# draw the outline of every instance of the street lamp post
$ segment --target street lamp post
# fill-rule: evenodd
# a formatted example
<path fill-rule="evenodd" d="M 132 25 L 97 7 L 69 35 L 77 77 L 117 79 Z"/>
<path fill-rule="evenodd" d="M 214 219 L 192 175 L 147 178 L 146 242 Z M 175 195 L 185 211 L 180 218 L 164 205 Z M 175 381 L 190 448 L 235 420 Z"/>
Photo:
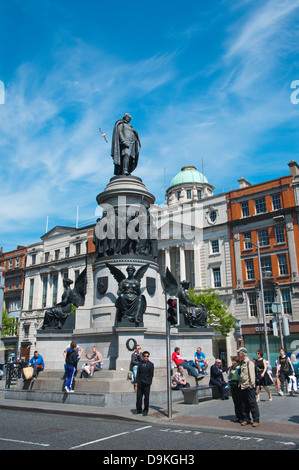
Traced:
<path fill-rule="evenodd" d="M 257 241 L 257 244 L 253 243 L 250 239 L 244 239 L 245 242 L 250 243 L 256 247 L 257 248 L 258 260 L 259 269 L 260 283 L 261 289 L 262 307 L 263 319 L 265 336 L 266 352 L 268 360 L 270 364 L 270 358 L 269 345 L 267 327 L 266 317 L 265 306 L 264 296 L 262 268 L 261 265 L 260 248 L 259 241 Z"/>

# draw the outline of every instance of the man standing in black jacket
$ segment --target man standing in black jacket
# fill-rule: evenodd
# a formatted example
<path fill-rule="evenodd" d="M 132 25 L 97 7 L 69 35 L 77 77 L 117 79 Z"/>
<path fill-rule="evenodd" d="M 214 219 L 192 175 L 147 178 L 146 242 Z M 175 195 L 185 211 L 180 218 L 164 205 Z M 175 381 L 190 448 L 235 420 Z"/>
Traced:
<path fill-rule="evenodd" d="M 144 395 L 144 403 L 143 416 L 146 416 L 148 414 L 149 402 L 150 388 L 154 374 L 154 364 L 149 361 L 149 357 L 150 353 L 147 351 L 143 351 L 143 359 L 138 366 L 137 375 L 137 399 L 136 403 L 137 413 L 142 413 L 142 399 Z"/>

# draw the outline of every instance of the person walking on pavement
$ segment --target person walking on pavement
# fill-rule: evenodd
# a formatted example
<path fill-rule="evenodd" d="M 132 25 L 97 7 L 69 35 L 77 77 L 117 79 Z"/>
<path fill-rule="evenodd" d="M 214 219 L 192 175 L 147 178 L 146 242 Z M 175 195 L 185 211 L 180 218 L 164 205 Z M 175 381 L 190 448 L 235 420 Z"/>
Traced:
<path fill-rule="evenodd" d="M 283 396 L 284 384 L 286 380 L 289 384 L 290 376 L 292 373 L 295 377 L 295 373 L 294 368 L 290 359 L 285 353 L 284 349 L 280 347 L 279 351 L 280 355 L 277 360 L 277 370 L 276 375 L 278 379 L 279 377 L 280 383 L 280 388 L 277 393 L 281 396 Z"/>
<path fill-rule="evenodd" d="M 260 379 L 256 381 L 256 385 L 257 401 L 258 403 L 260 400 L 260 395 L 261 387 L 263 386 L 268 395 L 269 399 L 269 401 L 272 401 L 272 396 L 268 387 L 268 385 L 269 385 L 273 384 L 267 372 L 267 364 L 265 359 L 263 359 L 263 351 L 261 350 L 257 350 L 256 352 L 257 358 L 255 361 L 256 366 L 258 367 L 261 373 Z"/>
<path fill-rule="evenodd" d="M 254 427 L 258 427 L 260 423 L 259 424 L 260 417 L 258 405 L 256 400 L 255 377 L 255 366 L 253 361 L 248 358 L 246 348 L 240 348 L 237 352 L 239 355 L 240 361 L 240 373 L 239 384 L 241 391 L 242 409 L 244 417 L 244 421 L 240 424 L 243 426 L 250 424 Z M 252 416 L 253 423 L 251 422 L 250 413 Z"/>
<path fill-rule="evenodd" d="M 151 354 L 147 351 L 143 351 L 143 357 L 142 361 L 138 365 L 136 381 L 137 381 L 137 399 L 136 404 L 137 414 L 141 413 L 145 416 L 147 416 L 149 408 L 149 403 L 150 389 L 152 382 L 154 374 L 154 365 L 149 359 L 149 355 Z M 144 395 L 144 407 L 142 413 L 142 401 Z"/>

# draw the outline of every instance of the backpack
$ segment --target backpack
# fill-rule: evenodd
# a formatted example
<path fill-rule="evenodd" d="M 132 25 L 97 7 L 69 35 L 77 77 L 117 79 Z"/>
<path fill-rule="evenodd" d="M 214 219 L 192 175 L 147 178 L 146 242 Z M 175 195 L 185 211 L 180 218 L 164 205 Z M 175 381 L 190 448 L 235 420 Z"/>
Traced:
<path fill-rule="evenodd" d="M 261 379 L 261 371 L 258 367 L 255 362 L 250 359 L 254 364 L 255 376 L 255 384 L 259 385 L 259 383 Z M 247 365 L 249 377 L 250 377 L 249 366 L 249 362 L 247 362 Z"/>

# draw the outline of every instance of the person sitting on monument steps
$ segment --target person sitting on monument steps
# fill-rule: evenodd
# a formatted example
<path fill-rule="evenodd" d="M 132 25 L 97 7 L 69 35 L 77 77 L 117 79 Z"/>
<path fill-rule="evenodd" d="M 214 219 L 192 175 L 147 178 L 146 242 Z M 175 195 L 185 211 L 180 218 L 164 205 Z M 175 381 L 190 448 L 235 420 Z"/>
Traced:
<path fill-rule="evenodd" d="M 44 362 L 43 357 L 37 352 L 39 351 L 34 351 L 34 355 L 33 356 L 30 360 L 28 364 L 28 367 L 33 367 L 33 373 L 32 378 L 33 380 L 38 376 L 39 372 L 43 371 L 45 366 L 44 367 Z"/>
<path fill-rule="evenodd" d="M 200 374 L 208 375 L 206 371 L 206 370 L 208 367 L 208 362 L 206 358 L 206 355 L 202 352 L 202 348 L 200 347 L 198 347 L 195 353 L 194 360 L 194 364 L 195 366 L 198 370 Z"/>
<path fill-rule="evenodd" d="M 185 360 L 182 359 L 180 353 L 180 349 L 179 347 L 175 347 L 174 351 L 172 354 L 172 360 L 178 368 L 178 366 L 180 366 L 189 371 L 196 379 L 200 379 L 204 378 L 204 375 L 199 375 L 197 371 L 193 366 L 193 361 L 189 361 Z"/>
<path fill-rule="evenodd" d="M 89 356 L 85 352 L 85 356 L 88 360 L 92 360 L 93 361 L 89 364 L 85 364 L 82 368 L 82 372 L 80 376 L 81 379 L 84 371 L 88 374 L 90 379 L 94 378 L 93 377 L 94 371 L 101 370 L 103 369 L 102 355 L 101 354 L 98 350 L 97 346 L 93 346 L 92 350 L 92 354 L 93 355 Z"/>
<path fill-rule="evenodd" d="M 172 385 L 171 383 L 172 390 L 179 390 L 183 388 L 188 388 L 191 386 L 190 385 L 186 380 L 183 373 L 184 372 L 184 368 L 182 366 L 178 366 L 177 371 L 172 377 Z"/>

